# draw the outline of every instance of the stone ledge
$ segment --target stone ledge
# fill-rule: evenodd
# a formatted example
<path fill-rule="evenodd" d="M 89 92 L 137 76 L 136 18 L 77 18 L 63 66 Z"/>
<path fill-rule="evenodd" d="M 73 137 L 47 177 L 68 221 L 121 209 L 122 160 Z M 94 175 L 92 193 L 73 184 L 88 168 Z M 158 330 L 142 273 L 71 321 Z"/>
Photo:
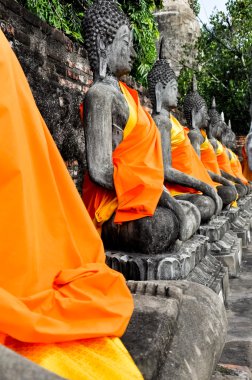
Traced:
<path fill-rule="evenodd" d="M 204 286 L 186 281 L 156 281 L 136 283 L 131 281 L 128 286 L 133 292 L 135 303 L 135 309 L 131 321 L 123 338 L 124 343 L 144 376 L 145 380 L 197 380 L 209 380 L 221 354 L 225 339 L 227 322 L 224 307 L 218 296 Z M 161 342 L 156 338 L 161 336 Z M 141 343 L 138 337 L 141 336 Z"/>
<path fill-rule="evenodd" d="M 106 252 L 106 263 L 112 268 L 124 274 L 127 280 L 168 280 L 183 279 L 187 277 L 188 275 L 209 251 L 208 238 L 200 235 L 196 235 L 187 241 L 181 244 L 179 250 L 175 252 L 173 251 L 157 255 L 145 255 L 138 253 L 115 252 L 109 251 Z"/>
<path fill-rule="evenodd" d="M 211 254 L 217 259 L 226 267 L 228 268 L 229 277 L 238 277 L 239 273 L 241 269 L 242 255 L 242 240 L 237 236 L 238 235 L 231 230 L 229 230 L 220 241 L 216 242 L 211 245 Z"/>
<path fill-rule="evenodd" d="M 223 216 L 216 216 L 210 220 L 208 224 L 202 225 L 200 226 L 199 231 L 200 234 L 209 238 L 209 242 L 211 243 L 220 240 L 223 236 L 229 229 L 230 227 L 229 220 L 227 217 Z"/>

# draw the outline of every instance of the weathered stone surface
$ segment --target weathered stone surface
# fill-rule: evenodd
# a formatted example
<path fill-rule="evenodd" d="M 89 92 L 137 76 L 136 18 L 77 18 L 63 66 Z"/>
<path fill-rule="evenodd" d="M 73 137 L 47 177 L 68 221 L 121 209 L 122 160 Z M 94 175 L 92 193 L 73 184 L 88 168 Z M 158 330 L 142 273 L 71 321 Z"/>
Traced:
<path fill-rule="evenodd" d="M 151 289 L 146 292 L 147 283 L 140 283 L 140 288 L 137 292 L 137 285 L 130 283 L 130 288 L 136 292 L 136 307 L 131 321 L 123 340 L 143 374 L 145 379 L 166 380 L 209 380 L 220 356 L 224 344 L 227 324 L 224 305 L 215 293 L 203 286 L 185 281 L 153 281 Z M 143 331 L 143 335 L 147 336 L 140 344 L 135 331 Z M 161 342 L 164 346 L 160 347 L 157 337 L 162 330 L 164 338 Z M 164 301 L 169 299 L 173 301 L 169 310 L 165 310 L 167 305 Z M 145 321 L 145 317 L 148 328 L 143 328 Z M 142 301 L 145 297 L 150 299 L 147 301 Z M 165 324 L 168 331 L 163 331 Z M 159 300 L 161 306 L 156 306 Z M 161 316 L 157 317 L 160 309 Z M 165 312 L 169 313 L 165 319 Z M 154 323 L 152 323 L 152 314 L 154 318 Z M 144 313 L 147 308 L 149 313 Z M 158 324 L 159 317 L 161 322 Z"/>
<path fill-rule="evenodd" d="M 215 242 L 211 244 L 211 254 L 217 259 L 226 267 L 228 268 L 229 277 L 238 277 L 241 268 L 242 254 L 242 240 L 230 229 L 223 237 L 220 241 Z"/>
<path fill-rule="evenodd" d="M 106 252 L 107 262 L 109 266 L 123 273 L 127 280 L 152 280 L 156 279 L 161 280 L 168 280 L 183 279 L 187 277 L 188 275 L 209 251 L 208 238 L 198 235 L 194 235 L 191 239 L 174 247 L 171 251 L 163 254 L 155 255 L 146 255 L 139 253 L 132 253 L 109 251 Z"/>
<path fill-rule="evenodd" d="M 217 260 L 216 258 L 209 254 L 207 254 L 202 260 L 187 277 L 187 280 L 206 286 L 213 290 L 225 303 L 227 299 L 229 292 L 229 287 L 228 272 L 227 268 L 223 267 L 222 263 Z"/>
<path fill-rule="evenodd" d="M 56 375 L 48 371 L 19 355 L 1 345 L 0 346 L 0 379 L 3 380 L 48 380 L 63 380 L 63 378 Z"/>
<path fill-rule="evenodd" d="M 248 367 L 239 366 L 231 365 L 225 365 L 221 364 L 219 365 L 218 365 L 216 370 L 211 380 L 251 380 L 252 376 L 251 372 Z"/>
<path fill-rule="evenodd" d="M 247 341 L 243 340 L 237 341 L 231 341 L 226 343 L 221 357 L 220 362 L 226 364 L 231 364 L 243 366 L 246 366 L 252 369 L 252 341 Z"/>
<path fill-rule="evenodd" d="M 209 223 L 204 225 L 200 226 L 199 232 L 200 234 L 208 237 L 210 243 L 218 241 L 223 237 L 225 233 L 229 230 L 230 226 L 228 218 L 224 216 L 219 216 L 212 218 Z"/>
<path fill-rule="evenodd" d="M 163 45 L 164 45 L 163 55 L 168 61 L 178 76 L 182 66 L 182 59 L 185 60 L 187 65 L 192 65 L 195 59 L 196 53 L 194 46 L 195 43 L 200 34 L 200 26 L 187 0 L 165 0 L 163 3 L 164 9 L 155 13 L 159 28 L 160 34 L 164 39 Z M 185 46 L 189 47 L 185 53 Z"/>
<path fill-rule="evenodd" d="M 122 339 L 124 343 L 130 352 L 136 363 L 143 374 L 145 379 L 158 379 L 158 372 L 160 367 L 167 359 L 167 352 L 164 348 L 169 344 L 176 329 L 176 325 L 181 301 L 179 299 L 169 295 L 169 287 L 164 284 L 158 284 L 146 283 L 132 283 L 128 285 L 135 294 L 134 299 L 135 307 L 133 315 L 126 332 Z M 182 300 L 182 291 L 173 285 L 180 294 Z"/>

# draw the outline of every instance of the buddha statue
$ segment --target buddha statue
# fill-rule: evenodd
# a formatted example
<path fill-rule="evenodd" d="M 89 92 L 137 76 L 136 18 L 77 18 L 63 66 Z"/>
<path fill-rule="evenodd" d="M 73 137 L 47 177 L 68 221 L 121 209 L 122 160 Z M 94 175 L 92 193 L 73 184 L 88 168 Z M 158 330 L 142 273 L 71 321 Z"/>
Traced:
<path fill-rule="evenodd" d="M 236 136 L 232 129 L 231 121 L 229 119 L 229 121 L 225 130 L 222 140 L 224 144 L 227 149 L 227 151 L 229 158 L 232 170 L 236 177 L 237 177 L 248 187 L 250 192 L 250 187 L 248 179 L 243 175 L 242 168 L 239 158 L 235 152 L 236 152 L 237 148 L 237 143 Z"/>
<path fill-rule="evenodd" d="M 248 134 L 246 137 L 244 146 L 242 150 L 243 159 L 242 166 L 244 176 L 250 181 L 252 181 L 252 102 L 250 108 L 251 122 L 250 129 Z"/>
<path fill-rule="evenodd" d="M 218 162 L 221 173 L 223 177 L 234 183 L 239 197 L 240 198 L 246 195 L 248 190 L 246 185 L 242 181 L 241 179 L 236 176 L 232 169 L 228 152 L 224 144 L 225 140 L 225 131 L 227 130 L 227 126 L 218 112 L 216 108 L 216 103 L 215 98 L 213 98 L 212 105 L 211 109 L 209 110 L 210 122 L 210 128 L 212 137 L 216 140 L 217 147 L 216 152 Z M 224 142 L 222 140 L 224 136 Z"/>
<path fill-rule="evenodd" d="M 198 92 L 196 79 L 194 76 L 193 85 L 193 90 L 187 94 L 184 100 L 184 112 L 189 130 L 188 136 L 192 145 L 197 153 L 211 178 L 215 183 L 216 189 L 223 202 L 224 207 L 229 205 L 237 199 L 237 192 L 235 187 L 232 183 L 222 176 L 218 163 L 214 148 L 211 143 L 214 139 L 209 140 L 207 134 L 209 123 L 209 118 L 207 105 L 205 101 Z"/>
<path fill-rule="evenodd" d="M 184 128 L 173 115 L 170 115 L 170 110 L 177 106 L 178 85 L 176 76 L 166 60 L 161 57 L 153 67 L 148 76 L 149 95 L 153 106 L 153 117 L 159 129 L 161 135 L 164 167 L 164 175 L 165 185 L 175 199 L 186 200 L 197 206 L 200 212 L 202 222 L 208 221 L 215 213 L 218 214 L 222 207 L 222 202 L 214 188 L 214 184 L 193 148 L 187 135 Z"/>
<path fill-rule="evenodd" d="M 153 254 L 167 252 L 171 246 L 177 239 L 186 240 L 197 230 L 200 224 L 200 216 L 197 208 L 188 202 L 177 202 L 163 186 L 163 166 L 160 136 L 157 128 L 153 120 L 140 104 L 137 92 L 118 80 L 124 75 L 129 73 L 136 54 L 133 48 L 133 35 L 128 19 L 113 0 L 96 0 L 86 13 L 84 24 L 85 41 L 91 68 L 94 74 L 94 83 L 86 94 L 83 105 L 83 113 L 87 160 L 87 172 L 84 177 L 83 194 L 83 200 L 93 221 L 101 234 L 106 249 Z"/>

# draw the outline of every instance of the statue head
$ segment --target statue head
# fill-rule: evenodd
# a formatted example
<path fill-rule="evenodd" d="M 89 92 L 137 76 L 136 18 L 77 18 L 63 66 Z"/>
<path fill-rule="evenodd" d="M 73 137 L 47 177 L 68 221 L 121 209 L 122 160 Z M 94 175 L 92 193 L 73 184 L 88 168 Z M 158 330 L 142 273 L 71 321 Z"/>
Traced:
<path fill-rule="evenodd" d="M 118 78 L 130 72 L 132 67 L 133 60 L 136 55 L 133 46 L 133 35 L 128 18 L 126 16 L 119 8 L 114 0 L 95 0 L 92 6 L 87 11 L 83 23 L 83 29 L 85 37 L 85 47 L 88 53 L 91 68 L 96 77 L 104 78 L 108 74 L 116 76 Z"/>
<path fill-rule="evenodd" d="M 236 136 L 234 132 L 232 130 L 231 122 L 229 119 L 228 125 L 227 123 L 226 128 L 222 138 L 222 141 L 225 146 L 233 150 L 236 150 L 237 146 Z"/>
<path fill-rule="evenodd" d="M 188 128 L 192 129 L 203 128 L 208 128 L 209 122 L 209 118 L 207 105 L 204 99 L 200 95 L 197 90 L 197 82 L 195 77 L 194 75 L 193 84 L 193 89 L 185 96 L 183 109 L 184 107 L 184 114 L 187 121 Z"/>
<path fill-rule="evenodd" d="M 223 122 L 223 116 L 217 111 L 216 107 L 216 103 L 215 98 L 213 98 L 212 105 L 211 109 L 209 110 L 210 122 L 210 127 L 213 137 L 220 141 L 224 143 L 223 141 L 222 141 L 224 136 L 227 125 L 226 124 L 224 120 Z"/>
<path fill-rule="evenodd" d="M 162 107 L 168 110 L 177 107 L 178 88 L 177 79 L 175 73 L 171 68 L 169 64 L 166 59 L 160 58 L 154 65 L 148 75 L 148 84 L 149 94 L 153 107 L 155 113 L 160 113 Z"/>

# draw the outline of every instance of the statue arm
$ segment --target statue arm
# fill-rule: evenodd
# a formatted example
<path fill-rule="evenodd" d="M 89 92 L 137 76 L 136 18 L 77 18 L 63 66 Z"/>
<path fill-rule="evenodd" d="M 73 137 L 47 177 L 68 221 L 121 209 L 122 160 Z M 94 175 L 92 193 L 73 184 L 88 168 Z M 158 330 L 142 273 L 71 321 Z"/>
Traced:
<path fill-rule="evenodd" d="M 217 173 L 213 173 L 213 172 L 208 170 L 208 172 L 212 180 L 221 184 L 225 186 L 230 186 L 234 187 L 232 183 L 227 179 L 222 176 L 215 174 Z"/>
<path fill-rule="evenodd" d="M 89 174 L 92 180 L 99 185 L 108 189 L 114 189 L 113 175 L 114 167 L 113 169 L 112 152 L 112 96 L 104 96 L 104 91 L 100 91 L 94 86 L 87 94 L 84 103 L 84 128 L 86 144 L 87 163 Z"/>
<path fill-rule="evenodd" d="M 243 182 L 238 178 L 233 176 L 228 173 L 224 172 L 226 171 L 221 170 L 221 172 L 222 176 L 228 180 L 238 184 L 243 185 Z"/>
<path fill-rule="evenodd" d="M 211 186 L 206 183 L 199 180 L 191 176 L 179 171 L 178 170 L 173 168 L 169 168 L 168 173 L 169 174 L 165 177 L 165 181 L 177 184 L 182 186 L 189 187 L 201 192 L 205 195 L 210 197 L 214 200 L 216 207 L 216 213 L 220 212 L 222 207 L 221 202 L 217 193 L 215 189 Z"/>

